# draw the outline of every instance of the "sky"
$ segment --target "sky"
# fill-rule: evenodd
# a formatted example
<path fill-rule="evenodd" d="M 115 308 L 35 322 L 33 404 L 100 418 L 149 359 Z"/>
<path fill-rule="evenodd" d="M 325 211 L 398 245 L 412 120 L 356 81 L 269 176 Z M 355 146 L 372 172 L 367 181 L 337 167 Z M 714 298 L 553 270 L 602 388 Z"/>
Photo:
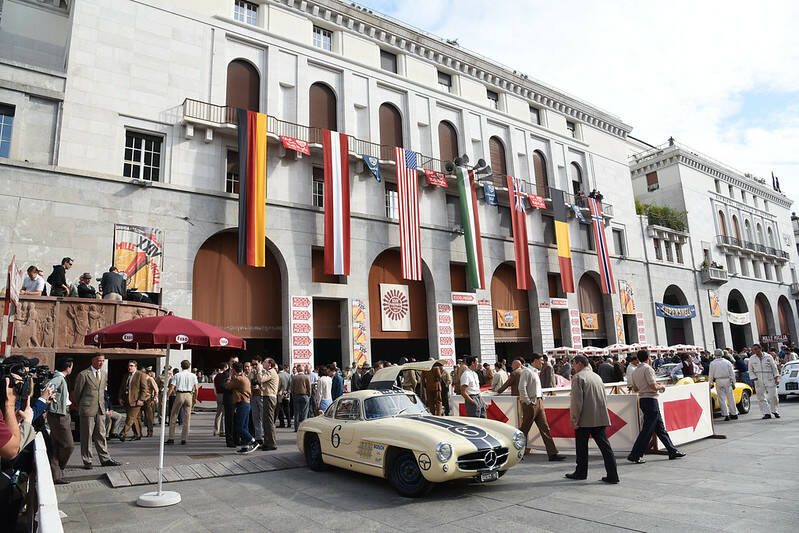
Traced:
<path fill-rule="evenodd" d="M 524 73 L 533 78 L 572 95 L 618 117 L 633 128 L 631 135 L 657 146 L 671 137 L 742 172 L 765 178 L 770 186 L 772 171 L 779 177 L 782 190 L 792 200 L 799 200 L 799 2 L 762 0 L 758 2 L 692 0 L 650 1 L 526 0 L 359 0 L 359 4 L 446 39 L 457 39 L 461 46 Z"/>

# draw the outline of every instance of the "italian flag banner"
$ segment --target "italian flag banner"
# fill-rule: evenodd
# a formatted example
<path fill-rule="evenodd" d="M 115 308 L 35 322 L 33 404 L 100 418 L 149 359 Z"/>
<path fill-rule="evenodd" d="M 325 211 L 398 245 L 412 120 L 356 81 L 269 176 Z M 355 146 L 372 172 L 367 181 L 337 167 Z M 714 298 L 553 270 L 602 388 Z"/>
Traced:
<path fill-rule="evenodd" d="M 466 248 L 467 260 L 467 278 L 471 288 L 485 288 L 480 229 L 477 211 L 477 199 L 473 172 L 463 167 L 456 167 L 456 173 Z"/>

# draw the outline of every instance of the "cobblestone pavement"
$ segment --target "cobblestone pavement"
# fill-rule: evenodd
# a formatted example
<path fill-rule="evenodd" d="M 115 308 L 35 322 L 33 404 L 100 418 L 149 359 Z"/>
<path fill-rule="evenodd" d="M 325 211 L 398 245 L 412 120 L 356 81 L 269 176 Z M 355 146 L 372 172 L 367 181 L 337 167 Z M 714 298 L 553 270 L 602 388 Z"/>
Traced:
<path fill-rule="evenodd" d="M 717 433 L 727 435 L 727 440 L 708 439 L 680 447 L 689 456 L 673 462 L 662 456 L 648 456 L 645 465 L 634 465 L 619 457 L 621 484 L 608 486 L 598 481 L 603 474 L 600 457 L 591 458 L 588 481 L 574 482 L 563 479 L 563 474 L 573 469 L 573 455 L 564 463 L 548 463 L 543 454 L 530 457 L 497 482 L 484 485 L 456 483 L 436 487 L 426 498 L 412 500 L 399 497 L 384 480 L 336 469 L 315 474 L 305 467 L 221 478 L 169 483 L 166 488 L 180 492 L 183 499 L 179 505 L 162 509 L 146 509 L 135 506 L 138 495 L 151 489 L 147 486 L 112 489 L 102 480 L 81 481 L 58 487 L 60 507 L 69 516 L 64 519 L 65 531 L 161 532 L 338 531 L 483 531 L 588 531 L 595 533 L 606 531 L 795 531 L 799 513 L 796 495 L 799 491 L 799 398 L 782 402 L 781 420 L 761 420 L 757 407 L 737 422 L 722 422 L 717 418 Z"/>

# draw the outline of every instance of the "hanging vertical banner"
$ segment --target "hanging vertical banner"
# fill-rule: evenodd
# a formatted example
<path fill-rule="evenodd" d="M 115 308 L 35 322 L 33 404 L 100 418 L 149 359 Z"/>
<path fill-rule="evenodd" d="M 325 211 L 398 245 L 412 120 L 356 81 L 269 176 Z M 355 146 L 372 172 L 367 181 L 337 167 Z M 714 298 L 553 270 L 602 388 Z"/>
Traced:
<path fill-rule="evenodd" d="M 622 313 L 617 310 L 614 313 L 617 341 L 618 344 L 625 344 L 625 337 L 623 319 Z"/>
<path fill-rule="evenodd" d="M 384 284 L 380 283 L 380 290 L 382 331 L 411 331 L 410 308 L 407 285 L 391 284 Z"/>
<path fill-rule="evenodd" d="M 544 301 L 539 303 L 539 316 L 542 345 L 543 350 L 554 348 L 554 332 L 552 318 L 552 310 L 549 302 Z"/>
<path fill-rule="evenodd" d="M 324 242 L 324 273 L 331 275 L 343 275 L 348 276 L 350 272 L 350 183 L 348 137 L 346 134 L 335 132 L 328 130 L 323 130 L 324 192 L 325 235 Z"/>
<path fill-rule="evenodd" d="M 160 280 L 163 266 L 163 232 L 156 228 L 122 224 L 114 224 L 114 258 L 113 263 L 121 272 L 125 272 L 127 276 L 127 287 L 135 288 L 140 292 L 159 292 L 161 288 Z"/>
<path fill-rule="evenodd" d="M 609 248 L 605 231 L 604 218 L 602 214 L 600 202 L 589 196 L 587 199 L 589 207 L 598 259 L 601 284 L 603 294 L 614 294 L 616 293 L 609 253 Z"/>
<path fill-rule="evenodd" d="M 400 247 L 402 262 L 402 274 L 404 279 L 422 281 L 422 269 L 420 227 L 418 196 L 417 157 L 416 152 L 397 147 L 395 151 L 396 171 L 398 187 L 399 215 Z"/>
<path fill-rule="evenodd" d="M 581 223 L 587 223 L 587 222 L 582 213 L 579 207 L 575 204 L 571 204 L 571 208 L 573 211 L 575 215 Z"/>
<path fill-rule="evenodd" d="M 638 331 L 638 343 L 647 343 L 647 337 L 646 332 L 643 312 L 638 311 L 640 312 L 636 312 L 636 323 Z"/>
<path fill-rule="evenodd" d="M 478 325 L 480 349 L 480 362 L 487 362 L 492 359 L 496 362 L 496 350 L 494 332 L 494 324 L 492 302 L 487 295 L 478 299 L 477 308 Z M 487 293 L 487 291 L 482 292 Z"/>
<path fill-rule="evenodd" d="M 354 367 L 359 368 L 368 361 L 367 323 L 366 304 L 363 300 L 353 299 L 352 302 L 353 356 L 352 363 Z"/>
<path fill-rule="evenodd" d="M 314 364 L 313 349 L 313 307 L 312 298 L 308 296 L 292 296 L 290 300 L 291 335 L 290 352 L 291 368 L 298 364 L 309 364 L 312 368 Z"/>
<path fill-rule="evenodd" d="M 437 327 L 439 351 L 439 359 L 446 359 L 445 367 L 454 367 L 455 363 L 455 344 L 453 314 L 453 309 L 451 304 L 439 303 L 437 306 Z"/>
<path fill-rule="evenodd" d="M 487 182 L 483 184 L 484 194 L 485 200 L 487 205 L 492 206 L 498 206 L 498 203 L 496 193 L 496 189 L 493 183 Z"/>
<path fill-rule="evenodd" d="M 619 290 L 619 295 L 621 306 L 621 310 L 622 314 L 635 314 L 635 308 L 634 291 L 632 286 L 627 280 L 618 280 Z"/>
<path fill-rule="evenodd" d="M 382 182 L 381 173 L 379 163 L 379 159 L 376 157 L 364 154 L 361 155 L 361 156 L 366 166 L 371 172 L 375 178 L 377 182 Z"/>
<path fill-rule="evenodd" d="M 708 293 L 711 317 L 721 317 L 721 311 L 719 291 L 714 289 L 709 289 Z"/>
<path fill-rule="evenodd" d="M 572 348 L 579 349 L 583 349 L 581 327 L 581 319 L 579 309 L 569 309 L 569 319 L 571 336 Z"/>
<path fill-rule="evenodd" d="M 260 267 L 266 266 L 265 223 L 267 139 L 267 118 L 265 114 L 241 109 L 237 109 L 239 167 L 240 171 L 238 237 L 238 264 Z"/>
<path fill-rule="evenodd" d="M 477 205 L 476 190 L 474 184 L 474 175 L 472 171 L 460 166 L 456 168 L 457 184 L 459 193 L 460 207 L 466 247 L 467 265 L 466 272 L 470 287 L 474 289 L 481 289 L 485 287 L 483 263 L 482 243 Z"/>
<path fill-rule="evenodd" d="M 521 179 L 507 176 L 507 183 L 509 194 L 509 207 L 511 212 L 517 289 L 522 290 L 528 290 L 532 288 L 527 231 L 527 224 L 524 200 L 526 196 L 525 185 Z"/>
<path fill-rule="evenodd" d="M 569 231 L 564 198 L 564 194 L 562 190 L 550 188 L 552 203 L 555 229 L 562 288 L 565 293 L 574 293 L 574 285 L 570 247 Z"/>

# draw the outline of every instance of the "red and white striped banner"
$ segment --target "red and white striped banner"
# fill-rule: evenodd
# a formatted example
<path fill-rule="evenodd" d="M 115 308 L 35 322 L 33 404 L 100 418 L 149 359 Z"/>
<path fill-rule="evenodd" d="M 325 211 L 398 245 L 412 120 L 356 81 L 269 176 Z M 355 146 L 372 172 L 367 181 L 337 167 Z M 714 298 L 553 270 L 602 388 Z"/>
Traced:
<path fill-rule="evenodd" d="M 397 147 L 395 152 L 399 207 L 399 222 L 403 279 L 422 281 L 422 270 L 420 228 L 418 197 L 417 156 L 416 152 Z"/>
<path fill-rule="evenodd" d="M 348 146 L 348 135 L 324 129 L 323 136 L 324 184 L 325 237 L 324 244 L 324 270 L 327 275 L 350 275 L 350 180 Z"/>
<path fill-rule="evenodd" d="M 284 148 L 294 150 L 303 154 L 310 155 L 309 145 L 308 141 L 298 139 L 286 136 L 280 136 Z"/>

